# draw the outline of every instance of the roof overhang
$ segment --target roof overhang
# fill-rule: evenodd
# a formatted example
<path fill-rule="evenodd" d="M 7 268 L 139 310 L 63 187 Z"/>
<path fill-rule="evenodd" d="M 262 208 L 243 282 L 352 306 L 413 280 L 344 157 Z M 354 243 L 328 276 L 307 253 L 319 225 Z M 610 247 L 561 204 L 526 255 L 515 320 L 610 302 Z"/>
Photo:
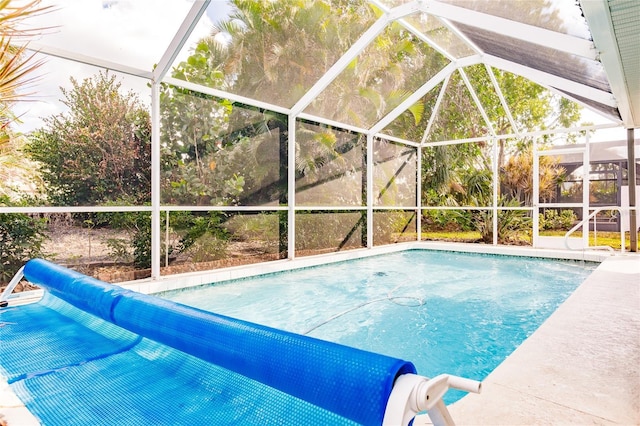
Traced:
<path fill-rule="evenodd" d="M 603 65 L 618 105 L 618 109 L 625 127 L 630 128 L 640 128 L 640 2 L 624 0 L 581 0 L 580 4 L 592 34 L 594 44 L 598 51 L 600 60 Z"/>

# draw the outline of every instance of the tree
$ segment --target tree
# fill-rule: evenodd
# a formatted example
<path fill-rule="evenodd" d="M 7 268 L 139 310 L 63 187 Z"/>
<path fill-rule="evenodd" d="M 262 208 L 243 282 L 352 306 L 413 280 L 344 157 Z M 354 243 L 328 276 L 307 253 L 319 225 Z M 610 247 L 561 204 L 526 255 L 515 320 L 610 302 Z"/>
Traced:
<path fill-rule="evenodd" d="M 286 161 L 286 145 L 281 146 L 281 140 L 286 140 L 286 118 L 279 114 L 194 93 L 170 86 L 163 86 L 161 97 L 162 150 L 161 179 L 162 199 L 165 203 L 196 205 L 255 205 L 279 202 L 283 192 L 281 183 L 282 175 L 280 168 Z"/>
<path fill-rule="evenodd" d="M 524 205 L 529 206 L 533 205 L 533 157 L 532 146 L 528 149 L 516 155 L 510 157 L 502 169 L 501 174 L 501 181 L 503 192 L 511 198 L 519 201 Z M 559 160 L 549 156 L 539 156 L 539 198 L 545 202 L 549 202 L 555 198 L 558 185 L 565 176 L 565 169 L 559 165 Z"/>
<path fill-rule="evenodd" d="M 123 94 L 115 76 L 106 71 L 80 82 L 71 77 L 72 90 L 61 88 L 68 111 L 46 119 L 44 128 L 35 131 L 25 149 L 31 159 L 39 162 L 48 197 L 52 202 L 67 205 L 88 205 L 120 200 L 134 204 L 144 203 L 150 201 L 150 140 L 151 126 L 149 113 L 133 93 Z"/>
<path fill-rule="evenodd" d="M 570 126 L 579 120 L 579 107 L 575 103 L 559 98 L 535 83 L 507 72 L 492 70 L 510 108 L 514 121 L 519 128 L 531 131 L 544 130 L 557 125 Z M 491 145 L 474 143 L 439 146 L 424 151 L 423 162 L 423 187 L 428 193 L 431 189 L 440 194 L 443 200 L 457 193 L 467 193 L 467 188 L 461 187 L 460 173 L 467 174 L 475 170 L 482 173 L 491 168 Z M 489 135 L 486 124 L 477 111 L 475 104 L 470 103 L 466 88 L 458 84 L 458 78 L 452 78 L 450 84 L 453 90 L 444 97 L 429 140 L 436 140 L 483 136 Z M 503 134 L 513 130 L 501 104 L 491 85 L 488 73 L 482 65 L 466 68 L 466 73 L 472 83 L 496 133 Z M 511 165 L 516 161 L 532 160 L 531 154 L 527 157 L 526 153 L 531 152 L 532 142 L 531 138 L 509 140 L 498 139 L 498 167 L 502 174 L 501 179 L 509 180 L 509 185 L 514 185 L 517 181 L 524 185 L 527 179 L 532 182 L 530 173 L 528 178 L 522 175 L 516 180 L 512 175 L 516 172 Z M 528 191 L 525 187 L 509 189 L 515 195 Z M 541 136 L 538 143 L 542 146 L 551 141 Z M 517 172 L 531 171 L 532 163 Z M 504 173 L 512 174 L 505 177 Z"/>
<path fill-rule="evenodd" d="M 25 29 L 20 24 L 30 17 L 46 12 L 51 7 L 40 7 L 41 0 L 34 0 L 15 6 L 8 0 L 1 0 L 0 5 L 0 196 L 6 195 L 16 199 L 18 191 L 14 187 L 15 183 L 28 181 L 32 174 L 30 165 L 23 161 L 20 149 L 24 141 L 22 137 L 12 130 L 11 125 L 18 120 L 11 109 L 16 103 L 26 100 L 29 94 L 23 92 L 35 79 L 33 75 L 43 62 L 34 59 L 35 54 L 27 54 L 27 44 L 18 45 L 14 43 L 14 39 L 25 40 L 38 35 L 41 30 L 36 28 L 31 30 Z"/>
<path fill-rule="evenodd" d="M 235 8 L 229 19 L 218 23 L 211 36 L 200 41 L 189 58 L 174 69 L 172 76 L 278 105 L 291 106 L 304 94 L 376 18 L 374 9 L 365 2 L 313 0 L 298 0 L 276 3 L 264 0 L 234 0 Z M 180 129 L 177 133 L 163 135 L 163 200 L 191 204 L 242 205 L 287 204 L 288 170 L 288 123 L 285 116 L 243 105 L 205 97 L 168 87 L 164 92 L 163 129 Z M 343 136 L 329 128 L 316 132 L 299 127 L 298 140 L 301 156 L 296 159 L 296 180 L 300 185 L 317 186 L 328 179 L 341 180 L 351 171 L 340 165 L 345 156 L 359 152 L 362 159 L 361 143 L 352 143 L 353 137 Z M 286 253 L 287 217 L 284 211 L 280 218 L 280 253 Z M 354 167 L 364 170 L 362 160 L 357 160 Z M 346 81 L 341 86 L 352 88 Z M 366 102 L 366 96 L 359 96 L 361 101 Z"/>
<path fill-rule="evenodd" d="M 200 41 L 194 53 L 184 65 L 177 68 L 175 77 L 207 85 L 277 105 L 292 106 L 352 44 L 375 20 L 374 10 L 365 2 L 356 2 L 349 0 L 297 0 L 282 2 L 275 2 L 268 0 L 231 0 L 234 10 L 228 18 L 216 24 L 211 36 Z"/>
<path fill-rule="evenodd" d="M 173 71 L 174 77 L 285 106 L 292 106 L 375 20 L 380 11 L 370 4 L 350 1 L 300 0 L 275 4 L 265 0 L 259 1 L 235 0 L 235 10 L 228 19 L 217 24 L 211 36 L 199 41 L 191 56 Z M 359 56 L 309 109 L 332 119 L 359 124 L 378 119 L 409 95 L 402 87 L 408 81 L 417 86 L 420 76 L 440 69 L 447 62 L 442 55 L 427 56 L 426 52 L 435 53 L 398 24 L 392 24 L 380 35 L 371 49 Z M 233 144 L 229 135 L 251 128 L 249 133 L 277 131 L 281 138 L 279 190 L 281 204 L 286 202 L 286 163 L 287 123 L 283 117 L 266 116 L 262 123 L 248 116 L 246 106 L 219 103 L 217 109 L 212 102 L 203 110 L 200 98 L 192 95 L 190 100 L 176 96 L 185 91 L 173 89 L 165 91 L 168 105 L 163 116 L 163 129 L 180 129 L 167 136 L 164 146 L 173 148 L 175 162 L 168 167 L 172 188 L 183 190 L 189 184 L 192 192 L 211 191 L 211 180 L 203 181 L 210 174 L 203 159 L 222 148 L 229 149 Z M 297 175 L 311 181 L 316 173 L 319 179 L 331 175 L 340 180 L 347 171 L 328 172 L 332 162 L 337 165 L 349 151 L 344 151 L 344 144 L 322 144 L 334 139 L 331 129 L 310 135 L 303 126 L 298 126 L 298 139 L 307 149 L 297 149 Z M 253 180 L 249 172 L 244 170 L 237 173 L 247 184 Z M 306 142 L 307 137 L 315 138 L 318 147 L 313 149 Z M 351 144 L 352 149 L 359 149 L 358 144 Z M 229 142 L 220 144 L 220 138 Z"/>
<path fill-rule="evenodd" d="M 41 0 L 33 0 L 17 5 L 12 5 L 10 0 L 0 0 L 0 7 L 0 123 L 3 129 L 15 119 L 11 111 L 11 106 L 17 101 L 25 100 L 26 94 L 19 92 L 33 82 L 33 78 L 29 78 L 43 63 L 34 59 L 35 53 L 27 55 L 27 44 L 16 45 L 13 39 L 25 40 L 39 35 L 40 29 L 26 29 L 21 24 L 28 18 L 48 11 L 52 6 L 40 7 Z"/>
<path fill-rule="evenodd" d="M 291 106 L 320 78 L 322 74 L 376 18 L 368 4 L 350 1 L 300 0 L 276 3 L 264 0 L 235 0 L 233 12 L 229 18 L 216 24 L 211 36 L 200 40 L 189 58 L 174 69 L 173 77 L 236 93 L 275 104 Z M 164 133 L 162 137 L 163 155 L 163 199 L 184 202 L 190 197 L 193 204 L 260 204 L 277 202 L 284 205 L 287 201 L 287 160 L 288 124 L 285 116 L 246 106 L 205 97 L 167 86 L 163 91 L 162 120 Z M 300 158 L 298 174 L 304 176 L 328 159 L 340 157 L 341 152 L 330 147 L 324 150 L 309 150 L 307 158 Z M 275 170 L 265 166 L 265 151 L 272 162 L 279 165 Z"/>

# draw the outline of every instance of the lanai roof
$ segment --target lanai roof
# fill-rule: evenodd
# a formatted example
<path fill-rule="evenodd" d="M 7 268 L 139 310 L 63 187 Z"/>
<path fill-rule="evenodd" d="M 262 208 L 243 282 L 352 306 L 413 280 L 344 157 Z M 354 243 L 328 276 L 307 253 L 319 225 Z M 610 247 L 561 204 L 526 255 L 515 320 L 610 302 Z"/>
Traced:
<path fill-rule="evenodd" d="M 230 93 L 237 99 L 249 99 L 282 112 L 309 119 L 319 118 L 330 125 L 334 119 L 320 104 L 331 96 L 332 84 L 355 59 L 371 48 L 378 35 L 392 23 L 397 22 L 423 42 L 421 49 L 429 50 L 441 59 L 442 66 L 438 72 L 425 73 L 419 85 L 405 87 L 405 96 L 382 113 L 357 122 L 336 122 L 368 133 L 385 134 L 385 128 L 418 100 L 433 90 L 443 90 L 452 75 L 459 74 L 467 86 L 472 86 L 464 74 L 465 67 L 479 65 L 487 68 L 489 77 L 494 76 L 490 69 L 499 69 L 523 76 L 596 112 L 628 128 L 640 128 L 640 2 L 633 0 L 531 0 L 524 1 L 500 0 L 369 0 L 370 5 L 381 14 L 367 29 L 355 36 L 348 51 L 334 53 L 335 60 L 320 71 L 314 83 L 286 99 L 274 98 L 271 91 L 251 93 Z M 134 40 L 128 45 L 96 55 L 96 40 L 107 39 L 110 31 L 119 31 L 113 26 L 104 29 L 86 28 L 86 36 L 69 34 L 56 13 L 47 14 L 43 19 L 51 19 L 50 24 L 59 29 L 43 36 L 30 46 L 42 53 L 97 66 L 155 81 L 171 81 L 167 77 L 181 50 L 190 49 L 190 36 L 202 16 L 214 16 L 217 9 L 229 6 L 219 1 L 197 0 L 186 3 L 183 15 L 171 17 L 171 23 L 165 23 L 157 36 L 167 41 L 164 51 L 142 53 Z M 508 117 L 508 106 L 494 77 L 493 84 Z M 108 7 L 117 1 L 102 1 L 102 7 Z M 520 131 L 511 120 L 514 134 Z M 79 11 L 66 11 L 70 18 Z M 130 25 L 123 16 L 121 25 Z M 471 87 L 470 96 L 477 100 Z M 274 93 L 283 88 L 273 87 Z M 493 131 L 488 123 L 488 133 Z"/>

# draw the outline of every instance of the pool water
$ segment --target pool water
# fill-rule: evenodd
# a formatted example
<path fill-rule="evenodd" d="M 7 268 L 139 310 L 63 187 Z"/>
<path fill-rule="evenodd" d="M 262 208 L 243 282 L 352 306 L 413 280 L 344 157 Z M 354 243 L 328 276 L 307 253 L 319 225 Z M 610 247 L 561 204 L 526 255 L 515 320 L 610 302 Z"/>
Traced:
<path fill-rule="evenodd" d="M 414 363 L 419 374 L 429 377 L 444 373 L 482 380 L 525 340 L 586 278 L 595 268 L 595 264 L 581 262 L 421 250 L 410 250 L 401 252 L 229 281 L 193 288 L 161 293 L 161 297 L 217 313 L 404 359 Z M 463 392 L 448 392 L 445 403 L 451 403 L 463 396 Z"/>

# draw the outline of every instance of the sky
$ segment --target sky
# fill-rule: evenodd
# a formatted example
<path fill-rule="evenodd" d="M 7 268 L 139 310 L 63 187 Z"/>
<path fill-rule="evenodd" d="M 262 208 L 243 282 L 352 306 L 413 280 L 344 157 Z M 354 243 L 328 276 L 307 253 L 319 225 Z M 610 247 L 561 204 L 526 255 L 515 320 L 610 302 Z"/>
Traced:
<path fill-rule="evenodd" d="M 149 72 L 162 56 L 192 5 L 194 0 L 43 0 L 43 5 L 53 5 L 54 10 L 28 22 L 31 27 L 50 27 L 34 42 L 46 46 L 51 46 L 82 54 L 129 65 Z M 42 55 L 45 64 L 38 70 L 39 78 L 37 83 L 28 88 L 27 92 L 32 92 L 28 102 L 22 102 L 15 108 L 23 123 L 16 126 L 16 130 L 26 133 L 43 126 L 42 118 L 58 114 L 66 109 L 59 99 L 63 97 L 59 87 L 71 88 L 69 77 L 73 76 L 79 82 L 98 73 L 100 69 L 75 62 Z M 227 16 L 231 9 L 226 0 L 213 0 L 193 32 L 191 39 L 177 60 L 184 60 L 189 53 L 188 47 L 195 41 L 210 34 L 214 23 Z M 150 100 L 150 93 L 146 79 L 117 74 L 124 90 L 136 92 L 140 100 L 148 104 Z M 623 139 L 627 135 L 619 129 L 620 136 L 614 131 L 598 131 L 593 139 Z M 609 122 L 594 113 L 585 110 L 584 120 L 597 124 Z"/>
<path fill-rule="evenodd" d="M 158 62 L 193 4 L 193 0 L 44 0 L 42 6 L 53 5 L 53 11 L 29 20 L 28 25 L 34 28 L 49 28 L 39 37 L 31 41 L 35 46 L 42 45 L 128 65 L 148 71 Z M 38 55 L 45 62 L 37 72 L 37 81 L 25 90 L 29 93 L 28 100 L 17 105 L 16 112 L 23 122 L 15 127 L 17 131 L 27 132 L 43 126 L 42 118 L 63 112 L 66 107 L 59 101 L 63 97 L 59 87 L 71 88 L 70 77 L 80 81 L 98 73 L 100 69 L 79 63 L 50 56 Z M 225 0 L 213 0 L 193 32 L 190 43 L 210 34 L 213 24 L 228 14 L 231 8 Z M 148 103 L 150 99 L 150 92 L 147 86 L 148 80 L 116 73 L 124 89 L 138 93 L 141 101 Z M 190 51 L 184 48 L 178 60 L 184 60 Z"/>

